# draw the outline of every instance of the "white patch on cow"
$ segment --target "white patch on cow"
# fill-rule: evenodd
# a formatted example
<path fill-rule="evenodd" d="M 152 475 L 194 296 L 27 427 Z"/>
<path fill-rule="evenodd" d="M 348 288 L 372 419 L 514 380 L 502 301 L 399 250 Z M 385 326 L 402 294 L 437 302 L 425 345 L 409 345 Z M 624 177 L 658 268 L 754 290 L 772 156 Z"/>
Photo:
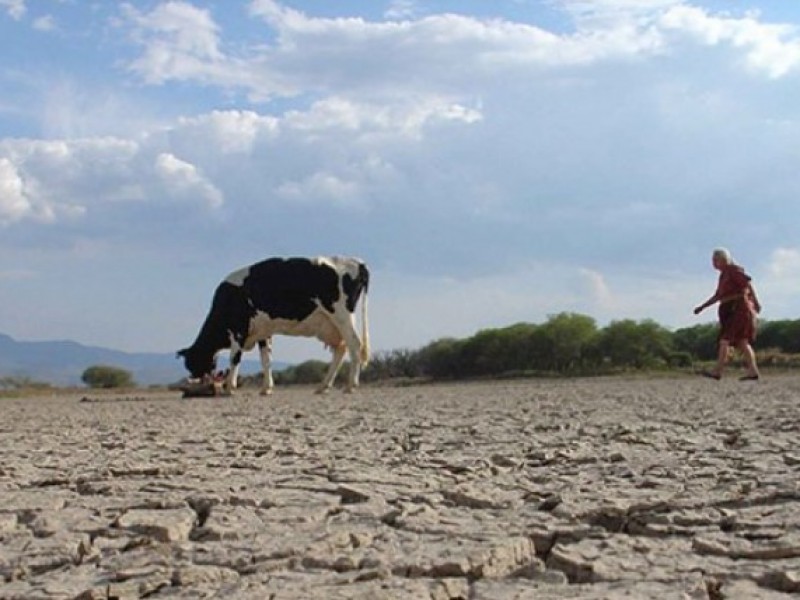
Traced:
<path fill-rule="evenodd" d="M 260 350 L 260 355 L 263 373 L 264 373 L 260 395 L 271 395 L 274 387 L 274 380 L 272 375 L 271 364 L 272 338 L 267 338 Z"/>
<path fill-rule="evenodd" d="M 309 259 L 311 263 L 320 266 L 327 266 L 336 269 L 334 262 L 335 257 L 318 256 L 313 258 Z"/>
<path fill-rule="evenodd" d="M 273 319 L 267 313 L 260 311 L 251 319 L 247 338 L 244 344 L 244 350 L 249 351 L 254 347 L 258 340 L 269 338 L 277 334 L 302 337 L 315 337 L 331 348 L 336 348 L 342 344 L 343 338 L 328 312 L 321 308 L 318 308 L 302 321 L 286 319 Z"/>
<path fill-rule="evenodd" d="M 226 282 L 232 285 L 239 287 L 243 285 L 245 279 L 249 276 L 250 272 L 250 268 L 246 267 L 233 272 L 225 279 Z"/>
<path fill-rule="evenodd" d="M 311 259 L 313 263 L 326 266 L 332 268 L 340 277 L 345 274 L 349 275 L 353 278 L 357 277 L 359 273 L 359 264 L 358 259 L 348 257 L 334 256 L 320 256 L 315 258 Z"/>
<path fill-rule="evenodd" d="M 230 344 L 230 349 L 232 352 L 236 352 L 242 349 L 239 345 L 233 332 L 229 330 L 228 333 L 229 340 Z"/>
<path fill-rule="evenodd" d="M 231 390 L 237 388 L 238 376 L 240 365 L 237 361 L 236 365 L 231 359 L 229 367 L 229 371 L 226 380 L 228 389 Z M 230 331 L 228 332 L 230 343 L 230 356 L 233 357 L 238 352 L 242 350 L 235 338 L 234 333 Z"/>

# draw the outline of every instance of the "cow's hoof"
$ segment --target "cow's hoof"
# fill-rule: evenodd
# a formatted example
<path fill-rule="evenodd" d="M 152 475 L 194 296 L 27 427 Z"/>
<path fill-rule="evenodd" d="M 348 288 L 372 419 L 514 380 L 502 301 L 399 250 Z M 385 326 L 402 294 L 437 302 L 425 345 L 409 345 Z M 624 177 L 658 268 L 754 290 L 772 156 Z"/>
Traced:
<path fill-rule="evenodd" d="M 260 390 L 260 395 L 263 396 L 271 396 L 273 392 L 273 390 L 271 389 L 264 389 Z"/>
<path fill-rule="evenodd" d="M 327 395 L 330 390 L 331 389 L 326 387 L 324 388 L 319 388 L 315 390 L 315 394 L 320 395 Z"/>

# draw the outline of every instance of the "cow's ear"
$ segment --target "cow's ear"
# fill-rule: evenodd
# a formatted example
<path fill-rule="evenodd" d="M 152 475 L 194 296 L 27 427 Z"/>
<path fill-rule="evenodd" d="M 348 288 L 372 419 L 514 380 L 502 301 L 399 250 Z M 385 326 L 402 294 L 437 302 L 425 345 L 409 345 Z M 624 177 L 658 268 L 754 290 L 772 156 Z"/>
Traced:
<path fill-rule="evenodd" d="M 183 358 L 186 356 L 188 349 L 183 349 L 176 352 L 176 358 Z"/>

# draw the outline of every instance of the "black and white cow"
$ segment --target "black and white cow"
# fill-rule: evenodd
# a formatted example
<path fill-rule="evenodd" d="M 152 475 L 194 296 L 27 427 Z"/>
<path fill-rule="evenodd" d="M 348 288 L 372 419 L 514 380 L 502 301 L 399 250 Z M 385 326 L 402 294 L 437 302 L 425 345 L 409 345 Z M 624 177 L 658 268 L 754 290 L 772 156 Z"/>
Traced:
<path fill-rule="evenodd" d="M 369 345 L 367 321 L 367 295 L 370 273 L 362 260 L 346 257 L 318 257 L 314 258 L 271 258 L 233 272 L 217 286 L 210 310 L 194 343 L 178 352 L 191 376 L 200 378 L 212 374 L 216 367 L 216 356 L 221 350 L 230 348 L 230 368 L 224 386 L 230 391 L 236 388 L 239 365 L 243 351 L 250 351 L 258 342 L 265 376 L 261 394 L 270 394 L 273 386 L 270 364 L 272 336 L 278 334 L 319 338 L 332 352 L 331 364 L 318 391 L 325 392 L 331 388 L 345 355 L 349 350 L 350 368 L 347 392 L 358 386 L 360 370 L 369 361 Z M 355 329 L 354 311 L 363 292 L 361 339 Z"/>

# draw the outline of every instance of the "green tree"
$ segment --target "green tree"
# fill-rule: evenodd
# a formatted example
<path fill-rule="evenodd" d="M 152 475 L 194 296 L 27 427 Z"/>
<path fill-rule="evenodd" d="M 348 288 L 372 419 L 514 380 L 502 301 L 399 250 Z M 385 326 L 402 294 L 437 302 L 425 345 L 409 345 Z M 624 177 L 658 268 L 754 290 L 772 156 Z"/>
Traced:
<path fill-rule="evenodd" d="M 503 345 L 499 352 L 502 357 L 504 371 L 526 371 L 537 368 L 534 340 L 540 326 L 525 322 L 515 324 L 501 330 L 503 334 Z"/>
<path fill-rule="evenodd" d="M 444 338 L 434 341 L 419 350 L 419 359 L 420 371 L 427 376 L 439 379 L 445 379 L 463 376 L 463 370 L 461 360 L 461 351 L 464 345 L 464 341 L 451 338 Z"/>
<path fill-rule="evenodd" d="M 486 329 L 478 332 L 463 343 L 460 354 L 462 373 L 467 376 L 476 376 L 498 374 L 505 371 L 503 351 L 504 347 L 504 336 L 502 331 L 497 329 Z"/>
<path fill-rule="evenodd" d="M 665 363 L 672 349 L 672 334 L 654 321 L 648 319 L 639 322 L 627 319 L 610 323 L 601 333 L 599 344 L 599 348 L 603 355 L 609 359 L 614 366 L 625 367 L 643 368 L 656 366 Z"/>
<path fill-rule="evenodd" d="M 780 320 L 778 321 L 767 321 L 762 324 L 757 339 L 757 345 L 762 348 L 778 348 L 782 353 L 793 354 L 800 353 L 800 320 Z"/>
<path fill-rule="evenodd" d="M 718 326 L 713 323 L 706 323 L 676 330 L 672 335 L 674 349 L 679 352 L 687 352 L 693 357 L 700 360 L 712 360 L 716 358 L 717 350 Z"/>
<path fill-rule="evenodd" d="M 536 333 L 539 359 L 542 361 L 541 366 L 545 369 L 563 373 L 583 366 L 587 351 L 595 340 L 598 333 L 595 320 L 588 316 L 575 313 L 563 312 L 558 314 L 549 316 L 547 322 L 541 325 Z"/>
<path fill-rule="evenodd" d="M 104 388 L 108 389 L 115 388 L 131 387 L 135 385 L 132 375 L 130 372 L 120 368 L 106 365 L 95 365 L 87 368 L 82 374 L 81 379 L 85 384 L 92 388 Z"/>

